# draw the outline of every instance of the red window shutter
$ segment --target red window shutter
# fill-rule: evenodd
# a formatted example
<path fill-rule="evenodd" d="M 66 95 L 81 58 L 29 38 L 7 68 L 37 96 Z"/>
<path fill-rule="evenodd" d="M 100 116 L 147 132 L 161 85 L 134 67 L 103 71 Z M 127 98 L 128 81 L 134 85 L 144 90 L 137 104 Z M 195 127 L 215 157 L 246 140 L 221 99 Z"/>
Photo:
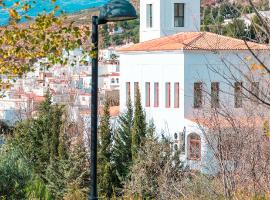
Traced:
<path fill-rule="evenodd" d="M 155 83 L 154 84 L 154 107 L 159 107 L 159 83 L 157 82 Z"/>
<path fill-rule="evenodd" d="M 179 83 L 175 83 L 174 86 L 174 106 L 175 108 L 179 108 Z"/>
<path fill-rule="evenodd" d="M 166 108 L 170 108 L 171 104 L 171 94 L 170 87 L 170 83 L 167 82 L 165 88 L 166 86 Z"/>
<path fill-rule="evenodd" d="M 145 95 L 146 99 L 146 107 L 150 107 L 150 82 L 146 82 L 145 88 L 145 92 L 146 96 Z"/>

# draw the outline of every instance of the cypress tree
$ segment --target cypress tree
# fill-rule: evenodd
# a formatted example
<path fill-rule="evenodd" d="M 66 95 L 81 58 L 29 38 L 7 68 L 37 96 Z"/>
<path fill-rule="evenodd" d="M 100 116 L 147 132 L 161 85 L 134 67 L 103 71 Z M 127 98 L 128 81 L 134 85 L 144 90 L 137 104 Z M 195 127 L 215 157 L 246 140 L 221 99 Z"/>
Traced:
<path fill-rule="evenodd" d="M 43 175 L 48 165 L 53 161 L 59 157 L 59 146 L 62 145 L 61 137 L 61 132 L 63 109 L 60 107 L 55 105 L 51 105 L 51 97 L 49 93 L 47 93 L 45 101 L 40 104 L 38 116 L 36 119 L 31 119 L 20 124 L 15 128 L 15 134 L 20 140 L 22 144 L 21 147 L 24 152 L 26 157 L 32 162 L 37 173 Z"/>
<path fill-rule="evenodd" d="M 110 122 L 109 101 L 107 99 L 105 102 L 103 113 L 103 117 L 102 115 L 99 128 L 99 132 L 98 163 L 98 183 L 99 195 L 102 196 L 106 196 L 104 197 L 109 198 L 112 196 L 113 192 L 113 183 L 112 169 L 111 160 L 112 138 L 112 130 L 110 124 Z"/>
<path fill-rule="evenodd" d="M 118 121 L 118 126 L 115 132 L 114 139 L 114 143 L 112 153 L 113 162 L 115 174 L 117 175 L 116 186 L 117 187 L 122 188 L 123 186 L 122 184 L 125 180 L 129 172 L 130 167 L 132 162 L 132 153 L 131 149 L 132 139 L 133 115 L 133 109 L 132 104 L 130 98 L 128 99 L 127 110 L 123 114 L 119 116 Z"/>
<path fill-rule="evenodd" d="M 137 157 L 138 151 L 144 138 L 146 137 L 147 131 L 147 125 L 146 120 L 145 113 L 142 107 L 141 102 L 141 97 L 139 89 L 137 89 L 135 101 L 135 105 L 134 106 L 135 108 L 132 133 L 132 160 L 134 161 Z"/>

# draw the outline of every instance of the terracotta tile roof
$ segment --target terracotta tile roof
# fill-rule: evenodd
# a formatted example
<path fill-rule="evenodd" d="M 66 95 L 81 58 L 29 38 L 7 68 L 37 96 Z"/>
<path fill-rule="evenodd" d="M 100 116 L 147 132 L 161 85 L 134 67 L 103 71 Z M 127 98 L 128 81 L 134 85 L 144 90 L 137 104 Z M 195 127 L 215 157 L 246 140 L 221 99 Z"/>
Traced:
<path fill-rule="evenodd" d="M 109 75 L 111 76 L 120 76 L 120 73 L 114 72 Z"/>
<path fill-rule="evenodd" d="M 210 50 L 208 51 L 215 50 L 248 50 L 249 48 L 255 50 L 270 50 L 270 46 L 268 45 L 261 44 L 250 42 L 246 42 L 242 40 L 230 37 L 220 35 L 208 32 L 182 32 L 184 33 L 179 33 L 169 36 L 151 40 L 129 46 L 124 47 L 117 49 L 120 52 L 144 51 L 157 51 L 180 50 Z"/>
<path fill-rule="evenodd" d="M 46 98 L 43 96 L 35 96 L 34 99 L 35 102 L 43 102 Z"/>
<path fill-rule="evenodd" d="M 119 106 L 111 106 L 110 109 L 110 115 L 111 117 L 115 117 L 119 116 L 120 112 L 120 110 Z M 100 114 L 98 115 L 103 115 L 104 111 L 103 108 L 104 110 L 103 106 L 100 106 L 99 109 L 98 113 Z"/>

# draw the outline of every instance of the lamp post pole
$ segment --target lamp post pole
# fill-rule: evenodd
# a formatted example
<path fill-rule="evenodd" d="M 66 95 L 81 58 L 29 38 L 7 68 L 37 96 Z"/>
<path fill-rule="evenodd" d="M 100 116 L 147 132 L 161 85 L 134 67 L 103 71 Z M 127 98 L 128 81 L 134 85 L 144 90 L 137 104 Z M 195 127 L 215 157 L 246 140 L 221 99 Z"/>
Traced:
<path fill-rule="evenodd" d="M 91 92 L 91 128 L 90 147 L 90 193 L 89 200 L 94 200 L 98 199 L 97 196 L 97 138 L 98 110 L 98 17 L 93 15 L 92 20 L 92 51 L 94 55 L 92 57 L 92 78 L 91 85 L 92 83 Z"/>
<path fill-rule="evenodd" d="M 130 2 L 126 0 L 110 0 L 106 5 L 101 8 L 99 15 L 99 17 L 95 16 L 92 17 L 92 56 L 91 54 L 92 60 L 92 78 L 91 85 L 92 83 L 91 94 L 91 124 L 90 147 L 90 185 L 89 200 L 98 200 L 97 187 L 97 139 L 98 117 L 98 26 L 102 24 L 106 24 L 108 22 L 113 22 L 131 20 L 137 18 L 136 11 Z"/>

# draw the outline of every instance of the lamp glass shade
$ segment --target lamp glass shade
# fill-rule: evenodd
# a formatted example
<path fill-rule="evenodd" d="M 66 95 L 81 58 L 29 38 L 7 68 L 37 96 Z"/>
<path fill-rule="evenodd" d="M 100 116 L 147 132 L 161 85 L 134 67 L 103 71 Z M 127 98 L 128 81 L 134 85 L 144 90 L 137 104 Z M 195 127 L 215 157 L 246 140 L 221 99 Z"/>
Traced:
<path fill-rule="evenodd" d="M 104 24 L 108 22 L 124 21 L 129 20 L 136 19 L 137 17 L 136 11 L 132 4 L 129 1 L 125 0 L 111 0 L 101 8 L 99 16 L 99 24 Z"/>

